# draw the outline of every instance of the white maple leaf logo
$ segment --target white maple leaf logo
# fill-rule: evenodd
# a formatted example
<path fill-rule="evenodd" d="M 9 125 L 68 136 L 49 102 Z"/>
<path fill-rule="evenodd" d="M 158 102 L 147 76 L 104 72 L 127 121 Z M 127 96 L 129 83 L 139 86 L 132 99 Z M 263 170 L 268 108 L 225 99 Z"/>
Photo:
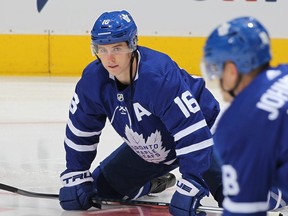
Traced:
<path fill-rule="evenodd" d="M 167 158 L 169 151 L 168 149 L 167 152 L 164 146 L 163 148 L 162 138 L 161 134 L 157 129 L 154 134 L 153 132 L 147 139 L 147 141 L 143 138 L 143 134 L 139 134 L 131 129 L 126 125 L 125 130 L 125 134 L 127 138 L 123 137 L 124 141 L 132 148 L 134 152 L 140 156 L 140 157 L 148 162 L 159 163 L 163 161 Z"/>

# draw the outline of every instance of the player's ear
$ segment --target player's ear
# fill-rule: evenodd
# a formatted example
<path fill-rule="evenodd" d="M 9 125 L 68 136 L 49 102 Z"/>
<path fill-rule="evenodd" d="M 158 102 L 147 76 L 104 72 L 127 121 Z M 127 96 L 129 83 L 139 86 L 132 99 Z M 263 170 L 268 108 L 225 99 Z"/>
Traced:
<path fill-rule="evenodd" d="M 233 62 L 229 61 L 225 63 L 224 68 L 224 72 L 228 74 L 229 74 L 230 77 L 234 77 L 237 76 L 238 72 L 237 67 Z"/>

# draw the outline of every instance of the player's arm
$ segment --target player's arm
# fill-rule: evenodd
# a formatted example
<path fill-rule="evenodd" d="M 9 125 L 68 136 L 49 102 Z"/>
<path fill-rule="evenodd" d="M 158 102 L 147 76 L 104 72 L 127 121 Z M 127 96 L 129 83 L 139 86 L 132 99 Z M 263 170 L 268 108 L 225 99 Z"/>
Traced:
<path fill-rule="evenodd" d="M 176 154 L 179 161 L 179 170 L 182 174 L 182 179 L 179 180 L 177 184 L 177 189 L 172 198 L 170 210 L 172 214 L 179 215 L 192 215 L 196 214 L 196 209 L 199 205 L 202 198 L 209 195 L 209 190 L 203 179 L 202 174 L 207 171 L 210 165 L 212 147 L 213 143 L 209 128 L 200 110 L 196 111 L 198 106 L 197 101 L 192 97 L 186 98 L 188 103 L 184 107 L 189 107 L 189 103 L 191 106 L 189 110 L 196 110 L 188 114 L 192 116 L 186 115 L 185 119 L 180 117 L 181 123 L 176 126 L 174 136 L 176 143 Z"/>
<path fill-rule="evenodd" d="M 192 76 L 189 74 L 183 69 L 181 70 L 182 74 L 182 75 L 185 79 L 187 84 L 192 88 L 193 95 L 197 101 L 201 108 L 201 110 L 203 114 L 209 128 L 211 129 L 220 111 L 220 107 L 219 103 L 207 87 L 204 79 L 200 77 Z"/>
<path fill-rule="evenodd" d="M 91 207 L 91 197 L 96 193 L 93 189 L 93 179 L 89 170 L 97 152 L 97 147 L 102 128 L 104 127 L 106 119 L 105 115 L 97 113 L 97 105 L 90 100 L 89 97 L 81 87 L 82 83 L 78 84 L 70 105 L 69 114 L 69 118 L 66 127 L 66 134 L 64 142 L 66 154 L 66 170 L 61 173 L 61 179 L 63 186 L 60 190 L 59 198 L 61 207 L 66 210 L 85 210 Z M 92 103 L 96 107 L 91 107 Z"/>
<path fill-rule="evenodd" d="M 177 158 L 179 161 L 180 170 L 182 177 L 177 184 L 177 189 L 171 200 L 170 211 L 173 215 L 192 215 L 196 214 L 196 210 L 199 205 L 201 199 L 205 196 L 209 194 L 208 188 L 201 175 L 210 167 L 210 159 L 213 143 L 210 130 L 203 115 L 200 107 L 196 99 L 191 92 L 186 83 L 182 83 L 180 78 L 176 73 L 171 77 L 165 77 L 158 90 L 160 95 L 156 95 L 157 99 L 158 113 L 167 128 L 174 137 Z"/>
<path fill-rule="evenodd" d="M 204 117 L 200 106 L 189 86 L 183 80 L 177 71 L 175 72 L 167 73 L 166 76 L 160 77 L 157 84 L 153 84 L 154 88 L 153 87 L 154 94 L 152 96 L 151 100 L 155 101 L 155 114 L 160 117 L 162 121 L 173 136 L 176 145 L 175 147 L 177 156 L 180 162 L 183 162 L 183 169 L 179 168 L 182 174 L 192 175 L 201 178 L 203 173 L 210 167 L 210 159 L 213 142 L 211 133 Z M 197 164 L 197 166 L 190 166 L 191 164 Z"/>

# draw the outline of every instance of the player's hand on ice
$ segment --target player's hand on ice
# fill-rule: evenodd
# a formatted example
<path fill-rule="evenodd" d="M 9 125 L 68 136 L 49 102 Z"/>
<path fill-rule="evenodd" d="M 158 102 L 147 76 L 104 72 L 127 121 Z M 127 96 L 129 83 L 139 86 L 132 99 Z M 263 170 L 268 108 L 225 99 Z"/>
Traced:
<path fill-rule="evenodd" d="M 90 172 L 89 171 L 85 171 L 69 172 L 66 171 L 61 174 L 61 179 L 64 185 L 60 190 L 59 194 L 59 198 L 61 207 L 65 210 L 86 210 L 94 206 L 92 202 L 92 197 L 96 195 L 96 190 L 93 186 L 93 179 Z"/>
<path fill-rule="evenodd" d="M 196 212 L 197 209 L 200 205 L 200 201 L 204 196 L 208 196 L 209 195 L 209 191 L 201 186 L 201 185 L 192 179 L 181 179 L 176 183 L 177 188 L 174 194 L 173 194 L 169 209 L 170 213 L 174 216 L 191 216 L 206 215 L 206 213 L 204 212 Z"/>

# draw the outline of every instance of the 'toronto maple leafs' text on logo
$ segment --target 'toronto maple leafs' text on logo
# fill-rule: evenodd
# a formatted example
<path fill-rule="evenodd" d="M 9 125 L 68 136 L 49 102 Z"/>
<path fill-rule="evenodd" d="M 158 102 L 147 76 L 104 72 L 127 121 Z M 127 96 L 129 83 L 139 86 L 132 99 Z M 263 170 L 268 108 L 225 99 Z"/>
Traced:
<path fill-rule="evenodd" d="M 139 133 L 135 132 L 130 128 L 126 125 L 125 130 L 125 134 L 127 138 L 127 139 L 123 137 L 124 141 L 132 148 L 134 152 L 140 156 L 143 159 L 149 162 L 155 163 L 159 163 L 163 161 L 167 158 L 169 152 L 170 151 L 165 149 L 162 142 L 162 137 L 160 132 L 156 130 L 155 133 L 151 133 L 151 134 L 146 141 L 142 134 L 137 134 Z"/>

